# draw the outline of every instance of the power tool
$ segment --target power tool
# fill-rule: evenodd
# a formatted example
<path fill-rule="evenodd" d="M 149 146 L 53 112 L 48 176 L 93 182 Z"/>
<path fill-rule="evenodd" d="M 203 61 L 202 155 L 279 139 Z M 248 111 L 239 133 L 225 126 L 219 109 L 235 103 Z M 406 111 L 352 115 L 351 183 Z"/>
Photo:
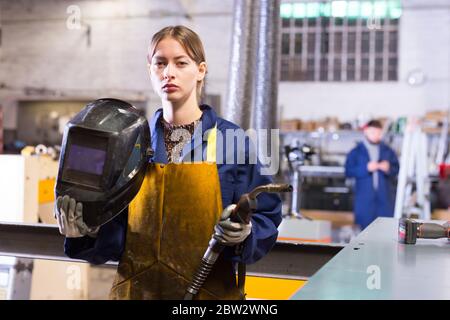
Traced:
<path fill-rule="evenodd" d="M 399 241 L 400 243 L 409 244 L 416 244 L 417 238 L 428 239 L 433 239 L 446 238 L 450 240 L 450 223 L 449 221 L 444 224 L 432 223 L 427 223 L 419 222 L 413 219 L 407 218 L 403 218 L 399 220 L 399 231 L 398 229 Z"/>

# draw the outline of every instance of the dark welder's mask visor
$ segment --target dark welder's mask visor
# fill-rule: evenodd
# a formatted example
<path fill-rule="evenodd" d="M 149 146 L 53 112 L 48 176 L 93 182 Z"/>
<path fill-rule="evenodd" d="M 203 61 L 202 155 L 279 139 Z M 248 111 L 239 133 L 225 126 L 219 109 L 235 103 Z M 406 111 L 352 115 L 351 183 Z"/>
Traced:
<path fill-rule="evenodd" d="M 69 155 L 66 161 L 67 161 L 66 170 L 72 170 L 87 173 L 98 175 L 102 175 L 105 161 L 106 157 L 106 151 L 98 149 L 76 145 L 72 145 L 69 151 Z"/>
<path fill-rule="evenodd" d="M 99 188 L 101 187 L 102 178 L 104 171 L 107 153 L 108 138 L 104 137 L 89 136 L 89 140 L 80 133 L 72 133 L 69 138 L 66 157 L 64 163 L 62 179 L 68 182 Z"/>

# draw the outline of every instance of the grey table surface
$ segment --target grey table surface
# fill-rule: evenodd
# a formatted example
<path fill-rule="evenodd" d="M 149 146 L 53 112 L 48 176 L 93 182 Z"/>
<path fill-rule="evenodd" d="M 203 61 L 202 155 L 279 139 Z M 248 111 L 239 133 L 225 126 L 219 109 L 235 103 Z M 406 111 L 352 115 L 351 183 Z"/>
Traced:
<path fill-rule="evenodd" d="M 414 300 L 437 299 L 450 299 L 450 242 L 446 239 L 418 239 L 416 245 L 406 245 L 398 242 L 398 219 L 390 218 L 378 218 L 362 232 L 342 250 L 309 279 L 308 283 L 290 298 L 299 300 L 324 299 L 347 299 L 351 300 L 366 299 L 410 299 Z"/>

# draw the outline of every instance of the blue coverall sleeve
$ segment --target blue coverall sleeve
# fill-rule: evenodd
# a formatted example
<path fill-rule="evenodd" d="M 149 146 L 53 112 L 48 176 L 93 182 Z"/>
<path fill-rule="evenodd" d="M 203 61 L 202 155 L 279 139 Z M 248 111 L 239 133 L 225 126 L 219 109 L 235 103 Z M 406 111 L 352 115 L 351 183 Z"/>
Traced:
<path fill-rule="evenodd" d="M 248 264 L 255 263 L 269 252 L 275 244 L 278 236 L 278 232 L 277 228 L 280 224 L 282 219 L 282 203 L 279 195 L 272 193 L 263 193 L 258 196 L 258 206 L 257 210 L 252 217 L 252 231 L 243 244 L 243 251 L 240 257 L 236 260 Z M 269 176 L 264 176 L 259 173 L 260 165 L 252 165 L 247 169 L 249 181 L 248 187 L 246 192 L 250 192 L 255 187 L 273 182 Z M 237 197 L 236 201 L 240 200 Z"/>
<path fill-rule="evenodd" d="M 399 172 L 399 162 L 397 157 L 395 153 L 392 149 L 389 149 L 389 160 L 390 166 L 389 170 L 387 174 L 388 176 L 393 177 L 397 176 Z"/>
<path fill-rule="evenodd" d="M 278 232 L 277 228 L 281 222 L 282 218 L 282 202 L 280 196 L 275 193 L 262 193 L 257 198 L 258 204 L 257 209 L 253 215 L 251 220 L 252 224 L 252 231 L 240 247 L 242 252 L 238 255 L 235 254 L 236 247 L 232 247 L 226 248 L 227 256 L 232 255 L 231 260 L 235 262 L 242 262 L 246 264 L 250 264 L 254 263 L 266 255 L 272 248 L 275 244 L 278 236 Z M 272 176 L 261 174 L 261 166 L 259 162 L 255 164 L 249 164 L 248 154 L 246 154 L 246 164 L 237 165 L 236 172 L 237 176 L 233 199 L 233 203 L 237 203 L 242 195 L 251 191 L 258 186 L 273 183 Z"/>
<path fill-rule="evenodd" d="M 358 178 L 362 178 L 370 176 L 371 174 L 367 169 L 367 162 L 363 161 L 358 161 L 358 151 L 355 147 L 348 155 L 346 159 L 345 166 L 345 174 L 347 177 Z"/>
<path fill-rule="evenodd" d="M 125 240 L 127 224 L 128 211 L 127 209 L 112 220 L 104 225 L 100 227 L 99 231 L 96 238 L 86 236 L 79 238 L 65 238 L 64 249 L 66 255 L 71 258 L 85 260 L 96 265 L 105 263 L 110 260 L 117 261 L 120 259 L 125 246 Z"/>

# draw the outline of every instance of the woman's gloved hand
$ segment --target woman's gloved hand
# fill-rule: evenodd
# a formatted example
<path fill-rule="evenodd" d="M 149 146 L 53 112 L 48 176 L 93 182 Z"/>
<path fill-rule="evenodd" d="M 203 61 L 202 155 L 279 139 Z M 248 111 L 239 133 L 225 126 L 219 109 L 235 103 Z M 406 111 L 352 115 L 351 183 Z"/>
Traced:
<path fill-rule="evenodd" d="M 214 229 L 215 231 L 213 236 L 217 241 L 226 246 L 233 246 L 238 244 L 242 242 L 250 235 L 252 226 L 251 222 L 247 224 L 236 222 L 232 222 L 229 217 L 236 206 L 235 204 L 230 204 L 232 205 L 227 206 L 222 213 L 221 218 L 219 222 Z"/>
<path fill-rule="evenodd" d="M 54 212 L 54 216 L 57 221 L 59 228 L 60 233 L 68 238 L 73 238 L 82 237 L 86 235 L 92 237 L 96 237 L 99 227 L 93 229 L 88 227 L 83 220 L 82 213 L 83 208 L 80 202 L 77 203 L 75 199 L 69 197 L 66 195 L 63 197 L 60 196 L 56 199 Z"/>

